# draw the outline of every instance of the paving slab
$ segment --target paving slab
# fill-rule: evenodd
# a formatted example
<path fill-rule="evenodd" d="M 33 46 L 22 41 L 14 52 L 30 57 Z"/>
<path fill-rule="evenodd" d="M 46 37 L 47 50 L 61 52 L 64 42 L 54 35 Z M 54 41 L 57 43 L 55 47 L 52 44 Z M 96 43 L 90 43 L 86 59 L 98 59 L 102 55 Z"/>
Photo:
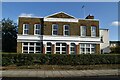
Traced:
<path fill-rule="evenodd" d="M 88 76 L 106 76 L 111 75 L 118 76 L 119 74 L 117 69 L 113 70 L 52 70 L 54 71 L 50 70 L 46 71 L 48 70 L 6 70 L 2 71 L 2 76 L 5 77 L 73 77 Z"/>
<path fill-rule="evenodd" d="M 58 71 L 53 71 L 53 76 L 56 77 L 63 77 L 61 73 Z"/>
<path fill-rule="evenodd" d="M 44 71 L 37 71 L 36 77 L 45 77 L 45 75 Z"/>

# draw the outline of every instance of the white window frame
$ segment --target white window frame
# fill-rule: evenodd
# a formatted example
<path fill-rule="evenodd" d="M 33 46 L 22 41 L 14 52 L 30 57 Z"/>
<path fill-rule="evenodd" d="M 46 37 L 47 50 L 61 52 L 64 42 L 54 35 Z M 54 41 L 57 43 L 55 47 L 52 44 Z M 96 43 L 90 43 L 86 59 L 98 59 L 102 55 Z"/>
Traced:
<path fill-rule="evenodd" d="M 49 42 L 46 43 L 46 54 L 49 53 L 51 53 L 52 54 L 52 44 L 53 43 Z M 50 47 L 51 49 L 51 51 L 48 51 L 47 48 Z M 49 45 L 47 45 L 47 43 L 50 43 L 51 45 L 51 46 Z"/>
<path fill-rule="evenodd" d="M 63 35 L 65 36 L 69 36 L 70 35 L 70 31 L 69 30 L 70 26 L 68 25 L 63 25 Z M 68 30 L 65 29 L 65 26 L 68 26 Z M 66 31 L 68 31 L 68 35 L 65 34 Z"/>
<path fill-rule="evenodd" d="M 67 44 L 65 42 L 66 46 L 61 45 L 64 43 L 60 43 L 59 42 L 60 46 L 57 46 L 55 43 L 55 54 L 58 52 L 60 52 L 61 55 L 63 52 L 67 53 Z M 56 47 L 59 47 L 60 49 L 60 51 L 56 51 Z M 66 48 L 66 51 L 63 51 L 62 48 Z"/>
<path fill-rule="evenodd" d="M 85 26 L 81 26 L 80 27 L 81 37 L 85 37 L 86 35 L 87 31 L 87 27 Z M 84 32 L 84 29 L 83 31 L 84 28 L 85 27 L 85 33 Z M 84 33 L 85 34 L 84 36 L 83 33 Z"/>
<path fill-rule="evenodd" d="M 23 35 L 28 35 L 29 34 L 29 24 L 23 24 Z M 28 34 L 25 34 L 25 30 L 28 30 Z M 28 29 L 25 29 L 25 25 L 27 25 L 28 27 Z"/>
<path fill-rule="evenodd" d="M 41 35 L 41 29 L 41 24 L 35 24 L 34 25 L 34 35 Z M 36 29 L 36 26 L 39 25 L 40 27 L 39 29 Z M 40 33 L 38 34 L 36 34 L 36 31 L 40 31 Z"/>
<path fill-rule="evenodd" d="M 27 53 L 29 54 L 30 52 L 30 47 L 33 47 L 34 49 L 33 53 L 38 53 L 36 52 L 41 53 L 41 49 L 42 47 L 40 42 L 40 46 L 37 46 L 36 43 L 38 42 L 34 43 L 35 42 L 31 42 L 35 44 L 34 45 L 30 45 L 30 42 L 25 42 L 28 44 L 26 45 L 25 46 L 23 41 L 22 46 L 22 53 L 24 53 L 24 52 L 23 48 L 26 47 L 28 47 Z M 36 51 L 36 47 L 39 47 L 40 49 L 40 51 Z"/>
<path fill-rule="evenodd" d="M 82 54 L 81 48 L 81 46 L 83 44 L 84 46 L 82 48 L 84 48 L 85 51 L 82 53 L 86 54 L 90 53 L 88 54 L 93 54 L 97 51 L 96 50 L 95 44 L 84 44 L 83 42 L 81 45 L 80 43 L 80 54 Z M 87 45 L 91 46 L 89 48 L 90 48 L 90 52 L 87 52 Z M 96 51 L 92 52 L 92 48 Z M 94 46 L 93 48 L 92 45 Z"/>
<path fill-rule="evenodd" d="M 91 26 L 91 37 L 96 37 L 96 26 Z M 95 28 L 95 33 L 93 29 Z"/>
<path fill-rule="evenodd" d="M 58 24 L 52 24 L 52 34 L 54 36 L 58 35 Z M 54 30 L 54 25 L 57 25 L 57 30 L 55 28 Z M 54 34 L 53 33 L 55 31 L 57 31 L 57 33 L 56 35 Z"/>
<path fill-rule="evenodd" d="M 76 54 L 76 44 L 74 43 L 72 43 L 70 45 L 70 54 Z M 73 52 L 71 48 L 74 48 L 74 50 Z M 75 45 L 73 46 L 72 44 L 73 44 Z"/>

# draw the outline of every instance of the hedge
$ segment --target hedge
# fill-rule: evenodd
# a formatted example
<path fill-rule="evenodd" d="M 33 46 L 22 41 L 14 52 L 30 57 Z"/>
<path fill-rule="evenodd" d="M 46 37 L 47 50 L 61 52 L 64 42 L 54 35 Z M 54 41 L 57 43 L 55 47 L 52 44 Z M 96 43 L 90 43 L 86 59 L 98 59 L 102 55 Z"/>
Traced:
<path fill-rule="evenodd" d="M 2 54 L 2 66 L 14 65 L 18 66 L 29 65 L 34 65 L 36 64 L 41 65 L 45 65 L 43 64 L 48 65 L 88 65 L 103 64 L 120 64 L 120 58 L 117 57 L 120 57 L 120 55 L 118 54 L 91 54 L 87 55 L 89 54 L 73 55 L 58 55 L 54 54 L 54 55 L 33 54 Z"/>

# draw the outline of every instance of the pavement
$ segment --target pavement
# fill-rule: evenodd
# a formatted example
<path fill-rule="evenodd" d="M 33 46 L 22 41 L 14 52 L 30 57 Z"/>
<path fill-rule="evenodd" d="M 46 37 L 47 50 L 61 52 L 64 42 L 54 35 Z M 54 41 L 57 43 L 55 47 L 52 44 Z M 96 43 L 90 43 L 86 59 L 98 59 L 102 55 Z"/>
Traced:
<path fill-rule="evenodd" d="M 117 69 L 110 69 L 106 70 L 6 70 L 0 71 L 1 75 L 0 73 L 1 77 L 40 77 L 44 78 L 49 77 L 78 77 L 93 76 L 119 76 L 119 70 Z"/>

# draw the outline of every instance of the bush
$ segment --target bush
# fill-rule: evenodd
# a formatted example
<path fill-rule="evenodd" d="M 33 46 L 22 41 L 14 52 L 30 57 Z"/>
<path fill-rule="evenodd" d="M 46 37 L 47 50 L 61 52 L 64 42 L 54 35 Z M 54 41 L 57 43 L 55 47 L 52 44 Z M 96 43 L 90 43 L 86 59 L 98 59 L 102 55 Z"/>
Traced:
<path fill-rule="evenodd" d="M 30 65 L 36 65 L 34 64 L 45 65 L 43 64 L 48 65 L 88 65 L 103 64 L 120 64 L 120 58 L 117 57 L 120 57 L 120 54 L 90 54 L 92 55 L 88 54 L 74 55 L 59 55 L 55 54 L 53 55 L 37 54 L 2 54 L 2 65 L 4 66 L 13 65 L 13 64 L 17 66 Z"/>

